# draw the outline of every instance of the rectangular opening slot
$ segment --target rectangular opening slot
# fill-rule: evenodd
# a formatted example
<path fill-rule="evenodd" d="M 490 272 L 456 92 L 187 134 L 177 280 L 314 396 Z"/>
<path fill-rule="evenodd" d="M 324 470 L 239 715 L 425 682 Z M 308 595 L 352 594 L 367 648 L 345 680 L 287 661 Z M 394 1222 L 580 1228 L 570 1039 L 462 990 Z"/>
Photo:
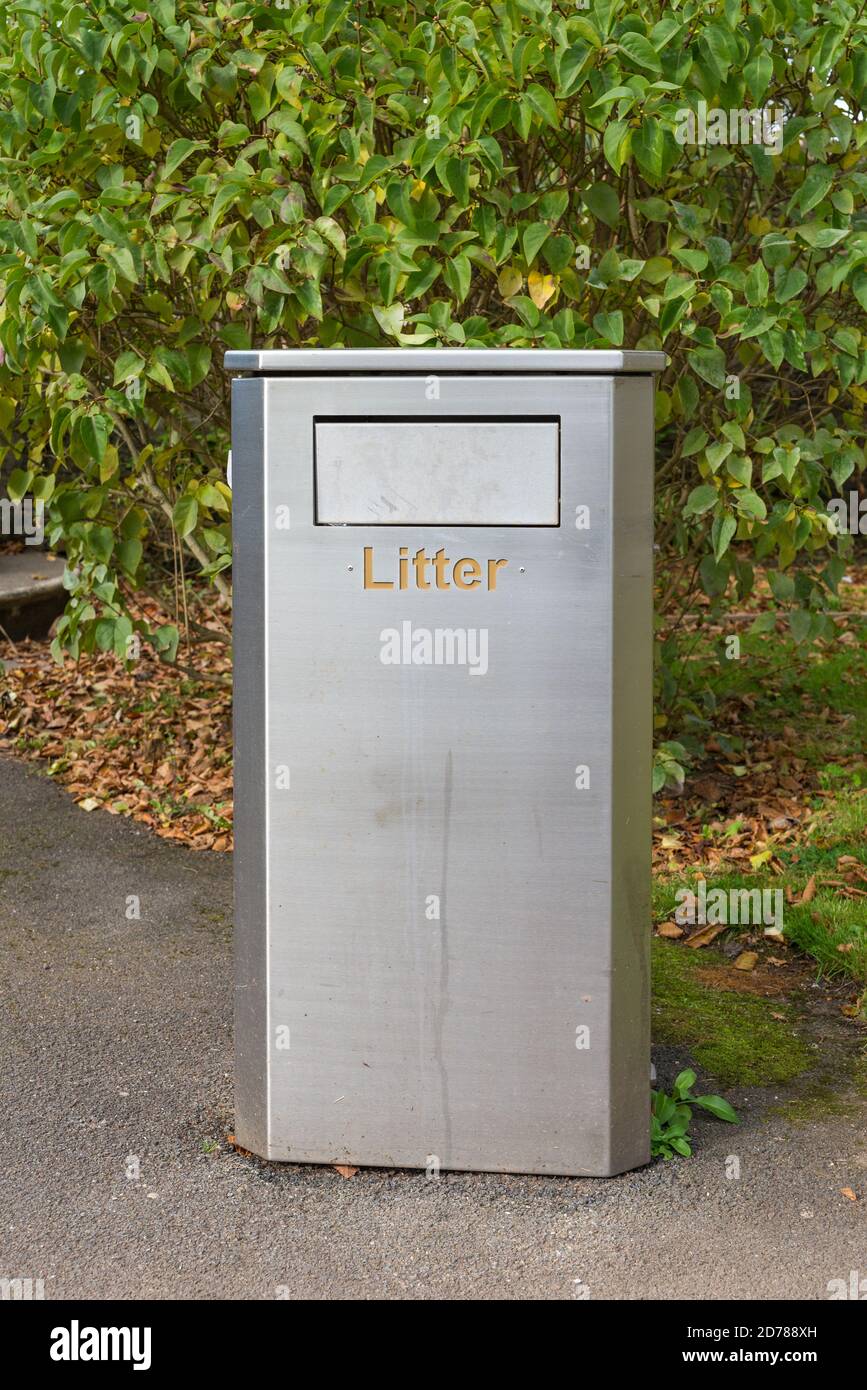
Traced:
<path fill-rule="evenodd" d="M 385 525 L 402 526 L 428 525 L 554 527 L 559 526 L 560 464 L 560 423 L 557 417 L 478 417 L 429 419 L 414 417 L 337 417 L 314 419 L 315 520 L 317 525 L 360 526 Z"/>

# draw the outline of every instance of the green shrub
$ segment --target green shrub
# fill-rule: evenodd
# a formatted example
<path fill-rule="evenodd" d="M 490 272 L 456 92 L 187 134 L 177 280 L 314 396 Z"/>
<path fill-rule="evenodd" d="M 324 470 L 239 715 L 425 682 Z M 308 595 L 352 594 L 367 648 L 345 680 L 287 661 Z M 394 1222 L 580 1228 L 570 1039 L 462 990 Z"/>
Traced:
<path fill-rule="evenodd" d="M 865 158 L 866 17 L 848 0 L 707 0 L 461 3 L 229 3 L 8 0 L 0 12 L 0 346 L 0 427 L 13 496 L 29 493 L 47 503 L 51 541 L 74 561 L 73 596 L 59 641 L 74 653 L 97 645 L 123 652 L 129 632 L 123 594 L 141 578 L 147 536 L 166 524 L 225 593 L 230 499 L 223 480 L 229 393 L 220 358 L 225 347 L 431 345 L 664 348 L 673 361 L 658 390 L 658 502 L 665 603 L 686 592 L 694 574 L 718 603 L 733 578 L 741 595 L 751 588 L 751 557 L 776 570 L 775 596 L 802 640 L 827 630 L 821 608 L 842 574 L 841 543 L 832 535 L 824 504 L 863 468 L 863 410 L 867 396 Z M 715 111 L 778 110 L 783 132 L 766 125 L 762 143 L 686 143 L 685 110 L 700 116 L 703 102 L 716 137 Z M 156 639 L 170 656 L 176 636 L 168 629 Z M 812 564 L 783 574 L 801 554 Z"/>

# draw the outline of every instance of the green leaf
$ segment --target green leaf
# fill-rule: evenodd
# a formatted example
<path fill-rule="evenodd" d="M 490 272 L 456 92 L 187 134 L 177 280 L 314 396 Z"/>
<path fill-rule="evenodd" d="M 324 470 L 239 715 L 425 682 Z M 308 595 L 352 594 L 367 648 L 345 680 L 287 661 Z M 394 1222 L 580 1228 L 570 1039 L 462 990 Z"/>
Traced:
<path fill-rule="evenodd" d="M 665 129 L 655 117 L 645 116 L 638 127 L 632 131 L 631 142 L 631 150 L 640 168 L 652 181 L 660 182 L 672 165 L 679 147 L 674 143 L 673 136 L 667 136 Z"/>
<path fill-rule="evenodd" d="M 586 204 L 593 215 L 610 227 L 616 228 L 619 222 L 620 210 L 620 204 L 618 195 L 612 186 L 604 182 L 597 182 L 587 189 L 583 196 Z"/>
<path fill-rule="evenodd" d="M 697 1079 L 695 1072 L 689 1068 L 680 1072 L 676 1078 L 673 1087 L 673 1094 L 679 1101 L 688 1096 Z"/>
<path fill-rule="evenodd" d="M 559 126 L 557 107 L 551 92 L 536 83 L 531 83 L 526 90 L 525 98 L 534 112 L 539 115 L 545 124 L 554 128 Z"/>
<path fill-rule="evenodd" d="M 305 154 L 309 153 L 309 146 L 307 136 L 299 121 L 280 109 L 271 113 L 267 121 L 267 125 L 285 136 Z M 382 156 L 373 156 L 364 167 L 362 185 L 372 180 L 380 171 L 375 165 L 373 170 L 369 170 L 369 165 L 375 160 L 382 160 L 382 168 L 387 167 L 389 162 Z"/>
<path fill-rule="evenodd" d="M 720 597 L 725 594 L 728 587 L 730 576 L 729 562 L 724 559 L 718 563 L 712 554 L 706 554 L 699 565 L 699 575 L 703 589 L 708 596 L 712 598 Z"/>
<path fill-rule="evenodd" d="M 721 80 L 725 81 L 732 64 L 737 61 L 738 53 L 737 44 L 732 34 L 720 23 L 710 23 L 700 34 L 700 45 L 706 52 L 716 72 Z"/>
<path fill-rule="evenodd" d="M 633 63 L 654 73 L 661 73 L 662 69 L 659 57 L 648 39 L 643 35 L 633 32 L 628 32 L 620 36 L 618 42 L 619 46 L 627 55 Z"/>
<path fill-rule="evenodd" d="M 580 86 L 582 78 L 586 80 L 587 73 L 593 61 L 593 49 L 581 44 L 576 44 L 563 51 L 559 58 L 558 71 L 558 93 L 563 96 L 568 96 Z"/>
<path fill-rule="evenodd" d="M 174 393 L 175 387 L 173 379 L 165 365 L 159 360 L 154 357 L 148 365 L 146 372 L 146 376 L 167 391 Z"/>
<path fill-rule="evenodd" d="M 693 1098 L 693 1103 L 712 1114 L 717 1118 L 732 1123 L 738 1123 L 738 1117 L 731 1105 L 722 1097 L 714 1095 L 698 1096 Z"/>
<path fill-rule="evenodd" d="M 835 176 L 835 171 L 832 167 L 825 165 L 813 165 L 809 169 L 800 188 L 792 201 L 791 207 L 798 209 L 802 214 L 809 211 L 823 200 L 833 183 Z"/>
<path fill-rule="evenodd" d="M 712 508 L 717 502 L 719 495 L 716 488 L 709 484 L 702 484 L 691 491 L 683 511 L 684 517 L 700 516 Z"/>
<path fill-rule="evenodd" d="M 195 497 L 188 493 L 184 493 L 175 503 L 172 513 L 173 524 L 178 535 L 183 538 L 194 532 L 198 519 L 198 503 Z"/>
<path fill-rule="evenodd" d="M 759 306 L 766 303 L 768 295 L 769 279 L 767 271 L 762 261 L 758 259 L 752 266 L 746 278 L 745 291 L 747 303 L 753 306 Z"/>
<path fill-rule="evenodd" d="M 711 471 L 715 473 L 723 462 L 732 452 L 734 446 L 731 440 L 722 440 L 709 445 L 706 451 L 706 459 Z"/>
<path fill-rule="evenodd" d="M 384 155 L 374 154 L 368 159 L 360 173 L 355 186 L 356 193 L 360 193 L 375 183 L 379 182 L 384 174 L 392 168 L 392 160 Z"/>
<path fill-rule="evenodd" d="M 115 554 L 121 567 L 129 577 L 134 577 L 137 571 L 143 555 L 143 545 L 138 539 L 128 539 L 118 543 L 115 549 Z"/>
<path fill-rule="evenodd" d="M 814 222 L 794 229 L 800 237 L 815 249 L 827 249 L 837 244 L 849 235 L 848 229 L 826 227 Z"/>
<path fill-rule="evenodd" d="M 752 463 L 750 458 L 742 455 L 735 455 L 726 461 L 726 473 L 743 487 L 748 487 L 752 477 Z"/>
<path fill-rule="evenodd" d="M 532 265 L 539 251 L 550 235 L 550 229 L 545 223 L 537 222 L 525 227 L 522 236 L 522 247 L 528 268 Z"/>
<path fill-rule="evenodd" d="M 808 279 L 806 272 L 798 267 L 777 266 L 774 276 L 774 293 L 778 303 L 784 303 L 798 296 L 807 285 Z"/>
<path fill-rule="evenodd" d="M 606 159 L 615 173 L 619 175 L 625 161 L 628 157 L 631 146 L 631 129 L 627 121 L 622 120 L 607 122 L 603 136 L 603 151 Z"/>
<path fill-rule="evenodd" d="M 724 238 L 717 236 L 711 236 L 706 239 L 704 245 L 714 270 L 718 272 L 731 261 L 732 253 L 730 243 Z"/>
<path fill-rule="evenodd" d="M 205 141 L 198 141 L 187 138 L 179 138 L 172 142 L 168 149 L 161 173 L 161 178 L 167 182 L 175 171 L 180 167 L 194 150 L 206 148 Z"/>
<path fill-rule="evenodd" d="M 574 253 L 574 246 L 570 237 L 564 234 L 549 237 L 544 245 L 544 257 L 549 269 L 552 273 L 557 274 L 571 264 Z"/>
<path fill-rule="evenodd" d="M 323 308 L 320 287 L 314 279 L 310 278 L 300 282 L 294 286 L 294 293 L 305 312 L 317 320 L 321 320 L 323 316 Z"/>
<path fill-rule="evenodd" d="M 464 160 L 454 156 L 448 160 L 445 167 L 445 180 L 450 191 L 460 206 L 466 206 L 469 200 L 469 164 Z"/>
<path fill-rule="evenodd" d="M 110 425 L 106 417 L 98 413 L 92 413 L 81 417 L 78 423 L 78 427 L 81 439 L 92 459 L 99 463 L 104 456 L 108 441 Z"/>
<path fill-rule="evenodd" d="M 596 313 L 593 318 L 593 326 L 599 335 L 617 346 L 622 345 L 624 333 L 624 320 L 622 310 Z"/>
<path fill-rule="evenodd" d="M 24 470 L 16 468 L 9 473 L 6 485 L 6 490 L 9 498 L 14 502 L 20 502 L 31 486 L 34 476 L 33 470 Z"/>
<path fill-rule="evenodd" d="M 180 638 L 180 632 L 174 624 L 168 624 L 160 627 L 152 635 L 153 645 L 158 654 L 169 663 L 174 663 Z"/>
<path fill-rule="evenodd" d="M 145 361 L 135 350 L 128 350 L 121 353 L 115 362 L 113 380 L 114 385 L 137 378 L 145 368 Z"/>
<path fill-rule="evenodd" d="M 92 291 L 100 301 L 108 302 L 116 284 L 116 271 L 110 266 L 103 263 L 94 267 L 88 278 L 88 282 Z"/>
<path fill-rule="evenodd" d="M 693 370 L 711 385 L 720 388 L 725 385 L 726 367 L 725 355 L 721 349 L 715 348 L 698 348 L 688 353 L 688 360 Z"/>
<path fill-rule="evenodd" d="M 100 563 L 107 565 L 111 558 L 114 546 L 114 537 L 110 528 L 106 526 L 88 525 L 86 533 L 86 548 L 90 557 Z"/>
<path fill-rule="evenodd" d="M 386 307 L 373 305 L 373 313 L 376 320 L 384 332 L 391 337 L 397 337 L 402 331 L 405 313 L 403 303 L 394 303 Z"/>
<path fill-rule="evenodd" d="M 681 457 L 689 457 L 700 451 L 708 441 L 708 434 L 700 425 L 690 430 L 685 437 L 681 450 Z"/>
<path fill-rule="evenodd" d="M 447 285 L 451 289 L 459 304 L 463 302 L 469 291 L 471 281 L 472 267 L 470 260 L 465 254 L 459 254 L 444 266 L 443 275 Z"/>
<path fill-rule="evenodd" d="M 125 247 L 107 248 L 104 253 L 107 258 L 122 277 L 131 283 L 135 283 L 138 278 L 132 253 Z"/>
<path fill-rule="evenodd" d="M 756 492 L 750 489 L 738 489 L 732 495 L 738 510 L 751 519 L 764 520 L 767 514 L 767 510 L 764 502 Z"/>
<path fill-rule="evenodd" d="M 764 48 L 757 48 L 745 65 L 744 74 L 748 86 L 755 100 L 760 101 L 767 89 L 773 73 L 773 63 L 770 55 Z"/>
<path fill-rule="evenodd" d="M 341 259 L 345 258 L 347 250 L 346 236 L 341 226 L 331 216 L 320 216 L 313 224 L 315 230 L 319 232 L 332 247 Z"/>
<path fill-rule="evenodd" d="M 712 527 L 712 542 L 715 560 L 719 562 L 727 550 L 737 530 L 737 519 L 730 513 L 726 513 L 721 517 L 715 517 Z"/>

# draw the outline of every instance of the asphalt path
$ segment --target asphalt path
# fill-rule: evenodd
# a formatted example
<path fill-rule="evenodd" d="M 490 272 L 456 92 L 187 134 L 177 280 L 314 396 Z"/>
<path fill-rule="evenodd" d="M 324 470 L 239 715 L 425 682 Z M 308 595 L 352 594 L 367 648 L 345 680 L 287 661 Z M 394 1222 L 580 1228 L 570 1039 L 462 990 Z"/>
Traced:
<path fill-rule="evenodd" d="M 0 1065 L 0 1277 L 44 1280 L 45 1298 L 388 1299 L 829 1298 L 829 1281 L 867 1275 L 867 1131 L 864 1109 L 795 1128 L 774 1113 L 773 1095 L 743 1091 L 732 1097 L 744 1120 L 738 1128 L 700 1120 L 696 1155 L 609 1180 L 425 1173 L 363 1169 L 348 1180 L 332 1169 L 266 1164 L 238 1153 L 226 1141 L 232 1129 L 231 868 L 230 856 L 189 852 L 122 818 L 81 809 L 45 776 L 15 759 L 0 758 Z M 670 1048 L 656 1055 L 661 1078 L 668 1078 L 689 1058 Z"/>

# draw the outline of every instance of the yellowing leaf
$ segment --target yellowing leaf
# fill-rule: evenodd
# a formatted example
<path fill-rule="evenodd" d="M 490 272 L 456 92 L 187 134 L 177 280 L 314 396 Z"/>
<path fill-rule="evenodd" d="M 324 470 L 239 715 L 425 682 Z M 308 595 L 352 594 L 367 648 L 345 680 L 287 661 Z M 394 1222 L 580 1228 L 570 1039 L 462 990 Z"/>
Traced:
<path fill-rule="evenodd" d="M 106 448 L 103 458 L 100 464 L 99 472 L 100 482 L 104 483 L 110 480 L 118 470 L 119 462 L 118 449 L 110 443 Z"/>
<path fill-rule="evenodd" d="M 555 293 L 558 283 L 553 275 L 544 275 L 533 270 L 528 277 L 528 286 L 531 299 L 538 308 L 542 309 Z"/>
<path fill-rule="evenodd" d="M 500 273 L 498 277 L 498 289 L 503 299 L 508 300 L 520 292 L 523 284 L 523 278 L 519 270 L 507 265 Z"/>

